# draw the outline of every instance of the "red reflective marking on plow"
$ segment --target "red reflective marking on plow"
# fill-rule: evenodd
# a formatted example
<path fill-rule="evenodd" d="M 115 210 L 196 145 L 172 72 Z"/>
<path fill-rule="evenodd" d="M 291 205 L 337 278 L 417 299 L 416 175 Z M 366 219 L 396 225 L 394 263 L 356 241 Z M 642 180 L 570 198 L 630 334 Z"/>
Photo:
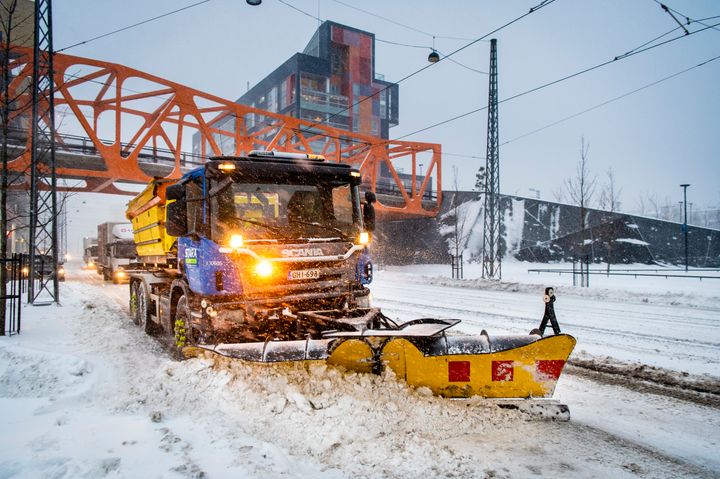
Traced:
<path fill-rule="evenodd" d="M 538 372 L 542 374 L 551 378 L 555 379 L 559 378 L 561 372 L 565 363 L 565 360 L 537 360 L 536 363 L 536 368 Z"/>
<path fill-rule="evenodd" d="M 448 382 L 470 382 L 470 361 L 448 361 Z"/>
<path fill-rule="evenodd" d="M 513 361 L 492 361 L 492 381 L 514 381 L 514 370 Z"/>

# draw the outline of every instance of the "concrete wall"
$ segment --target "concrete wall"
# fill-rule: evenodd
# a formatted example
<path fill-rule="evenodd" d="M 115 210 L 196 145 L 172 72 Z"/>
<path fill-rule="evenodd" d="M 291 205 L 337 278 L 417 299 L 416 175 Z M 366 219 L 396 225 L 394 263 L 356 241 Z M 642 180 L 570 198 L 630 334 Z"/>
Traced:
<path fill-rule="evenodd" d="M 580 209 L 575 206 L 533 199 L 502 195 L 501 202 L 503 225 L 503 252 L 522 260 L 544 262 L 570 260 L 575 256 L 586 256 L 595 262 L 628 263 L 658 263 L 684 264 L 684 237 L 680 223 L 593 209 L 586 210 L 586 232 L 580 232 Z M 478 193 L 445 191 L 441 212 L 436 218 L 393 221 L 380 223 L 377 230 L 373 254 L 380 263 L 395 264 L 430 263 L 450 263 L 449 252 L 454 234 L 454 204 L 460 205 L 458 217 L 465 227 L 463 242 L 466 246 L 464 261 L 481 256 L 483 221 L 481 203 Z M 720 267 L 720 231 L 716 229 L 688 226 L 689 264 L 702 267 Z"/>

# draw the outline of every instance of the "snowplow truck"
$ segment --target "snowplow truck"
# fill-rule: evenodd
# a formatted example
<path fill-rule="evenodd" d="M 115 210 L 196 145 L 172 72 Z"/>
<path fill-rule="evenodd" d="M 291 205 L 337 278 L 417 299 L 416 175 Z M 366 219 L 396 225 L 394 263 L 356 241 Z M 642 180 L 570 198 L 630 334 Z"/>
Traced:
<path fill-rule="evenodd" d="M 174 335 L 178 348 L 189 344 L 305 338 L 307 334 L 320 334 L 319 325 L 302 324 L 288 317 L 303 311 L 369 308 L 369 291 L 366 285 L 372 281 L 372 267 L 366 247 L 370 235 L 362 229 L 359 194 L 360 174 L 348 166 L 326 162 L 311 156 L 286 154 L 282 157 L 256 154 L 243 158 L 217 158 L 190 172 L 178 181 L 155 180 L 128 205 L 127 216 L 132 222 L 138 255 L 147 270 L 132 274 L 130 280 L 131 304 L 139 322 L 149 329 L 160 329 Z"/>
<path fill-rule="evenodd" d="M 241 157 L 215 157 L 176 180 L 156 179 L 128 204 L 127 218 L 132 221 L 135 243 L 143 269 L 130 273 L 129 303 L 132 320 L 150 334 L 166 334 L 185 356 L 200 354 L 224 360 L 228 358 L 260 363 L 325 362 L 358 372 L 379 373 L 388 368 L 412 386 L 426 386 L 439 395 L 450 397 L 484 396 L 502 398 L 550 397 L 576 339 L 564 334 L 544 338 L 537 334 L 514 336 L 465 335 L 446 333 L 460 320 L 424 318 L 398 323 L 371 306 L 369 286 L 374 272 L 368 248 L 371 233 L 364 228 L 363 217 L 374 217 L 372 202 L 360 204 L 361 174 L 348 165 L 328 162 L 318 155 L 274 152 L 253 152 Z"/>

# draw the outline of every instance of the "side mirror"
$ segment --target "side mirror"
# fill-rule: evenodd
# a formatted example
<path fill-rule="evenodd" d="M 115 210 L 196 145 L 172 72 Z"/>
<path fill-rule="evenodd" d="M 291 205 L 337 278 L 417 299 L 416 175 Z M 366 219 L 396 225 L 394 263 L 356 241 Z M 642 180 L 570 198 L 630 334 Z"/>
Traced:
<path fill-rule="evenodd" d="M 187 205 L 185 199 L 179 199 L 169 202 L 166 206 L 166 230 L 169 235 L 178 237 L 186 235 L 188 230 L 187 217 Z"/>
<path fill-rule="evenodd" d="M 365 203 L 363 206 L 363 222 L 365 231 L 372 233 L 375 229 L 375 211 L 373 203 Z"/>

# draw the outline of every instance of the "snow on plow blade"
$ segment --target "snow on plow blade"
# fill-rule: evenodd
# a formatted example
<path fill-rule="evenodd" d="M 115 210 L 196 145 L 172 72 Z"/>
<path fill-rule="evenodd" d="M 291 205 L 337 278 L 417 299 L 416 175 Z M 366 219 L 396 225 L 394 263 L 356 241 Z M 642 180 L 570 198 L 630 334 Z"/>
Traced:
<path fill-rule="evenodd" d="M 551 398 L 558 379 L 577 341 L 571 335 L 561 334 L 544 338 L 538 335 L 523 335 L 490 337 L 484 332 L 479 336 L 448 335 L 444 332 L 461 321 L 455 320 L 419 319 L 392 328 L 362 329 L 355 331 L 327 331 L 322 339 L 203 345 L 186 349 L 186 355 L 193 356 L 200 350 L 250 362 L 269 363 L 304 361 L 322 361 L 353 371 L 364 373 L 379 373 L 387 367 L 412 387 L 428 387 L 434 394 L 450 398 L 465 398 L 476 396 L 491 398 Z"/>

